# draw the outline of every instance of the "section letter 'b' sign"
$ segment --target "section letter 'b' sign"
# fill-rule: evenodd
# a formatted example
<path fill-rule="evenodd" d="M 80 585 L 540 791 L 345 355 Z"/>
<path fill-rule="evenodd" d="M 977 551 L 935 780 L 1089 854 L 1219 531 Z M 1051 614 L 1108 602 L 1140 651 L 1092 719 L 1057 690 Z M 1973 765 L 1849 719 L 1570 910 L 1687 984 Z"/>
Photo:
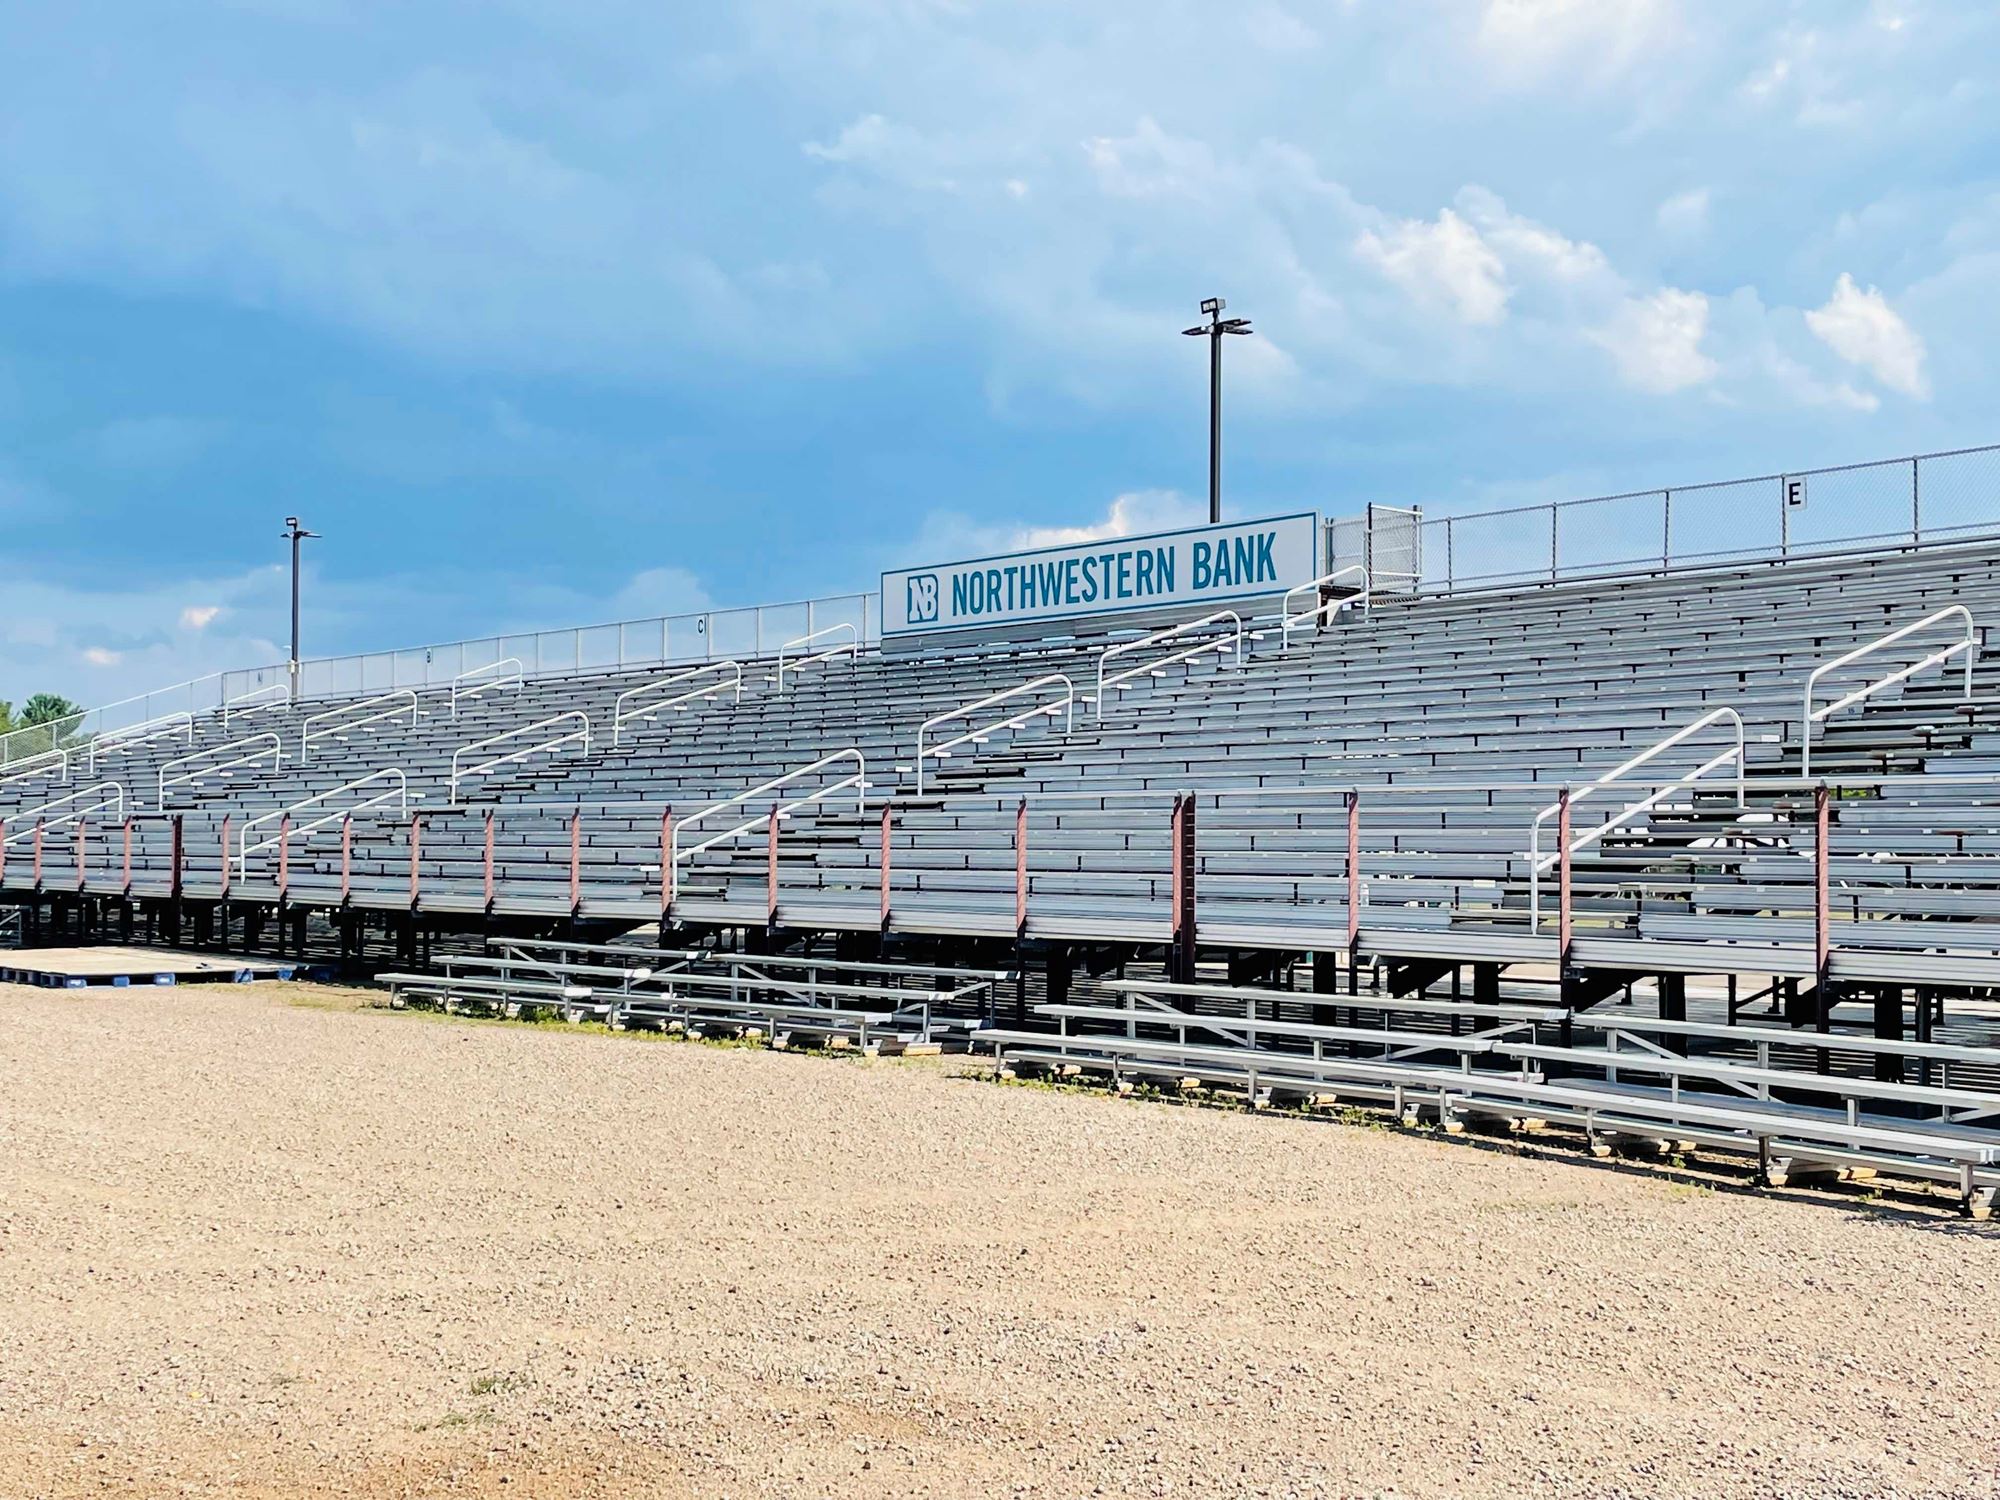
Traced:
<path fill-rule="evenodd" d="M 921 573 L 909 576 L 907 580 L 907 618 L 910 623 L 924 623 L 937 621 L 939 602 L 939 580 L 935 573 Z"/>

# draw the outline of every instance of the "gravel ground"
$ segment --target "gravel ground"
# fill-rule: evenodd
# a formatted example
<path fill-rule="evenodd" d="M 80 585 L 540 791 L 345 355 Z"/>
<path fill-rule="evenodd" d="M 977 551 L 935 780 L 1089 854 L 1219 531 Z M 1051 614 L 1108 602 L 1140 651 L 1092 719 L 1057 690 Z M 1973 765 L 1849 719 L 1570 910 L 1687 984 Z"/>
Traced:
<path fill-rule="evenodd" d="M 1654 1173 L 1530 1157 L 1389 1131 L 991 1084 L 951 1060 L 844 1060 L 363 1010 L 344 993 L 295 985 L 62 992 L 0 990 L 0 1495 L 813 1495 L 1996 1496 L 2000 1461 L 2000 1233 L 1939 1215 L 1693 1187 Z"/>

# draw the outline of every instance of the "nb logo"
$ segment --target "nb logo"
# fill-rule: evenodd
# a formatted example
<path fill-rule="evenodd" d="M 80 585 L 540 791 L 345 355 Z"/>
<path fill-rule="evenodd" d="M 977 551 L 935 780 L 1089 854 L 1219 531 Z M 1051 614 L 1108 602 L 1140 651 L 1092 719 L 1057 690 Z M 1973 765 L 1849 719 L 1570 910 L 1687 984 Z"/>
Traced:
<path fill-rule="evenodd" d="M 936 574 L 911 575 L 906 581 L 906 616 L 909 624 L 937 622 L 939 611 L 939 582 Z"/>

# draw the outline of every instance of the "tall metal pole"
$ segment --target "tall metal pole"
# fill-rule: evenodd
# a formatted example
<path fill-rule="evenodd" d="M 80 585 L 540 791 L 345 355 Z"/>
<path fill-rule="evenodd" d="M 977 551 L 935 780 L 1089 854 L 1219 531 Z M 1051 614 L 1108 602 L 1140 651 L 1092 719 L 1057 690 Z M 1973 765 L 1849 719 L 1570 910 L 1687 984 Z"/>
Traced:
<path fill-rule="evenodd" d="M 1210 371 L 1209 495 L 1209 518 L 1212 525 L 1221 521 L 1221 387 L 1222 333 L 1219 325 L 1211 328 L 1209 340 L 1211 352 Z"/>
<path fill-rule="evenodd" d="M 1223 337 L 1230 335 L 1246 335 L 1252 331 L 1249 320 L 1241 318 L 1223 318 L 1221 314 L 1227 303 L 1221 298 L 1208 298 L 1201 301 L 1200 308 L 1210 321 L 1182 330 L 1185 336 L 1206 336 L 1210 343 L 1209 505 L 1211 525 L 1221 521 L 1221 352 Z"/>
<path fill-rule="evenodd" d="M 290 653 L 288 665 L 289 699 L 295 703 L 300 695 L 300 591 L 301 541 L 319 536 L 303 528 L 297 516 L 286 517 L 287 531 L 283 534 L 291 543 Z"/>

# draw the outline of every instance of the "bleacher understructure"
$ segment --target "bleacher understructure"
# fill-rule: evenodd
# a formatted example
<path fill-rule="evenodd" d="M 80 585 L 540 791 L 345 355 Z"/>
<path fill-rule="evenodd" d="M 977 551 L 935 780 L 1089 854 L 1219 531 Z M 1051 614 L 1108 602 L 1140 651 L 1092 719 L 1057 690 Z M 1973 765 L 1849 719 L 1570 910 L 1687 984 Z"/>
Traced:
<path fill-rule="evenodd" d="M 1365 578 L 1333 578 L 1303 611 L 899 653 L 834 626 L 758 659 L 536 676 L 503 659 L 437 688 L 293 701 L 283 688 L 65 744 L 0 769 L 0 901 L 34 942 L 106 937 L 317 953 L 382 971 L 407 998 L 592 1015 L 620 1024 L 755 1025 L 765 1033 L 971 1044 L 1017 1068 L 1279 1100 L 1376 1102 L 1402 1117 L 1573 1128 L 1598 1152 L 1636 1144 L 1753 1155 L 1766 1182 L 1876 1173 L 1941 1184 L 1983 1217 L 2000 1185 L 2000 716 L 1984 634 L 2000 617 L 2000 542 L 1979 541 L 1426 597 L 1368 592 Z"/>

